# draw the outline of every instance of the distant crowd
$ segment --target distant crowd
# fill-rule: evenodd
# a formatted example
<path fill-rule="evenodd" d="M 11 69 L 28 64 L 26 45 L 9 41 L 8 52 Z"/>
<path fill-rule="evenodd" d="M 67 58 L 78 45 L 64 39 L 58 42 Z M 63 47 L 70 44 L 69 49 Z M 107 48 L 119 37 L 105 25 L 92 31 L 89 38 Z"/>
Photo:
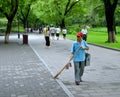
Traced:
<path fill-rule="evenodd" d="M 61 28 L 60 26 L 51 26 L 47 25 L 47 26 L 42 27 L 44 26 L 42 26 L 38 28 L 33 29 L 31 28 L 27 28 L 25 29 L 27 33 L 28 32 L 38 32 L 40 34 L 44 34 L 44 36 L 46 43 L 46 47 L 49 47 L 50 45 L 50 40 L 52 37 L 52 40 L 56 40 L 54 39 L 59 40 L 60 33 L 61 34 L 62 34 L 64 41 L 66 39 L 67 31 L 66 27 Z M 87 29 L 88 27 L 87 26 L 83 26 L 81 31 L 78 31 L 83 33 L 82 39 L 86 41 L 87 41 L 87 33 L 88 35 Z"/>
<path fill-rule="evenodd" d="M 44 34 L 45 39 L 46 43 L 46 47 L 49 47 L 50 45 L 50 35 L 54 41 L 55 38 L 55 36 L 58 41 L 59 39 L 60 33 L 62 33 L 63 37 L 63 39 L 66 39 L 67 29 L 65 27 L 61 29 L 60 26 L 56 26 L 56 27 L 53 26 L 49 27 L 51 26 L 48 26 L 44 27 L 42 31 Z"/>

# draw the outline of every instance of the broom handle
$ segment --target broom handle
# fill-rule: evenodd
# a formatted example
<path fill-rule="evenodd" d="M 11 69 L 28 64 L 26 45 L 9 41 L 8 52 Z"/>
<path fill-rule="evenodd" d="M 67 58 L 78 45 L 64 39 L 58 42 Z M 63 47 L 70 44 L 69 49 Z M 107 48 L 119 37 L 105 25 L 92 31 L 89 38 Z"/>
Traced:
<path fill-rule="evenodd" d="M 66 68 L 66 63 L 63 68 L 59 71 L 57 73 L 54 77 L 55 78 L 59 77 L 57 76 L 60 75 L 62 71 Z"/>
<path fill-rule="evenodd" d="M 55 78 L 57 78 L 65 68 L 67 64 L 65 64 L 62 69 L 60 69 L 54 77 Z M 74 54 L 74 55 L 71 56 L 69 60 L 69 63 L 77 53 L 81 48 L 82 47 L 78 48 Z"/>

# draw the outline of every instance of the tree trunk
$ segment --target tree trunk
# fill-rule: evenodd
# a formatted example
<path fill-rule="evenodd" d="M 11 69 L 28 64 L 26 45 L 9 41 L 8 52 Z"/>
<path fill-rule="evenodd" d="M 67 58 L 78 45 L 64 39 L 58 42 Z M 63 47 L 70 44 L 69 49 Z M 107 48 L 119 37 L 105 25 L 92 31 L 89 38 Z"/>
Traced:
<path fill-rule="evenodd" d="M 23 21 L 23 25 L 24 29 L 27 28 L 26 24 L 26 20 L 24 23 Z"/>
<path fill-rule="evenodd" d="M 114 18 L 114 13 L 110 10 L 111 11 L 107 11 L 106 14 L 107 27 L 108 33 L 108 42 L 111 43 L 115 43 L 116 41 L 115 31 Z"/>
<path fill-rule="evenodd" d="M 12 24 L 12 20 L 8 20 L 7 29 L 5 35 L 5 42 L 4 40 L 5 44 L 9 43 L 9 37 L 11 29 Z"/>
<path fill-rule="evenodd" d="M 63 17 L 61 24 L 60 23 L 61 28 L 64 28 L 65 26 L 65 19 Z"/>
<path fill-rule="evenodd" d="M 108 35 L 108 42 L 111 43 L 115 43 L 116 42 L 116 38 L 115 33 L 116 35 L 115 21 L 114 13 L 117 5 L 118 0 L 113 0 L 113 2 L 112 2 L 109 0 L 102 0 L 104 1 L 105 9 L 105 13 L 107 25 Z"/>
<path fill-rule="evenodd" d="M 116 41 L 115 32 L 113 31 L 114 32 L 110 31 L 109 30 L 108 37 L 108 42 L 113 43 L 117 42 Z"/>

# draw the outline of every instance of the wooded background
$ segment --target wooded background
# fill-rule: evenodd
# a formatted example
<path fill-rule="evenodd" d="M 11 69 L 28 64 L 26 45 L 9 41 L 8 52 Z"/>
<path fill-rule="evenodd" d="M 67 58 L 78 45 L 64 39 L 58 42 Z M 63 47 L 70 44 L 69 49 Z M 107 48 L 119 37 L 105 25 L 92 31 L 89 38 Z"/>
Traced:
<path fill-rule="evenodd" d="M 30 27 L 39 27 L 45 25 L 55 25 L 53 26 L 59 25 L 62 27 L 61 28 L 76 25 L 76 30 L 78 27 L 78 29 L 82 27 L 83 25 L 87 25 L 91 27 L 95 27 L 102 26 L 107 28 L 108 38 L 108 42 L 112 43 L 116 42 L 116 34 L 117 34 L 116 30 L 116 26 L 119 26 L 120 24 L 120 18 L 119 20 L 120 14 L 120 0 L 119 1 L 117 0 L 4 0 L 6 1 L 2 0 L 0 2 L 0 18 L 3 20 L 4 18 L 6 19 L 6 24 L 5 23 L 5 22 L 1 21 L 0 22 L 1 28 L 3 24 L 4 25 L 7 25 L 6 26 L 5 37 L 5 43 L 8 43 L 9 39 L 9 35 L 13 26 L 19 22 L 21 26 L 25 27 L 23 28 Z"/>

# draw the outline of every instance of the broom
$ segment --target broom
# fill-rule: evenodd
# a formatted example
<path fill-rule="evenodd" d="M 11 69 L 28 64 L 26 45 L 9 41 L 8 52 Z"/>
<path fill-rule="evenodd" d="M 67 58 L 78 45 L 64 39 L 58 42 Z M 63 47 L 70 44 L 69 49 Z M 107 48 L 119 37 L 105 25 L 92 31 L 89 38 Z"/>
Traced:
<path fill-rule="evenodd" d="M 55 78 L 57 78 L 62 72 L 66 67 L 67 70 L 70 66 L 71 68 L 71 63 L 70 62 L 80 49 L 84 48 L 83 47 L 79 47 L 75 52 L 70 58 L 69 62 L 62 67 L 57 73 L 54 77 Z"/>
<path fill-rule="evenodd" d="M 71 56 L 70 61 L 62 67 L 62 69 L 60 69 L 54 77 L 55 78 L 57 78 L 66 67 L 67 70 L 70 66 L 71 68 L 71 63 L 69 62 L 72 60 L 73 56 Z"/>

